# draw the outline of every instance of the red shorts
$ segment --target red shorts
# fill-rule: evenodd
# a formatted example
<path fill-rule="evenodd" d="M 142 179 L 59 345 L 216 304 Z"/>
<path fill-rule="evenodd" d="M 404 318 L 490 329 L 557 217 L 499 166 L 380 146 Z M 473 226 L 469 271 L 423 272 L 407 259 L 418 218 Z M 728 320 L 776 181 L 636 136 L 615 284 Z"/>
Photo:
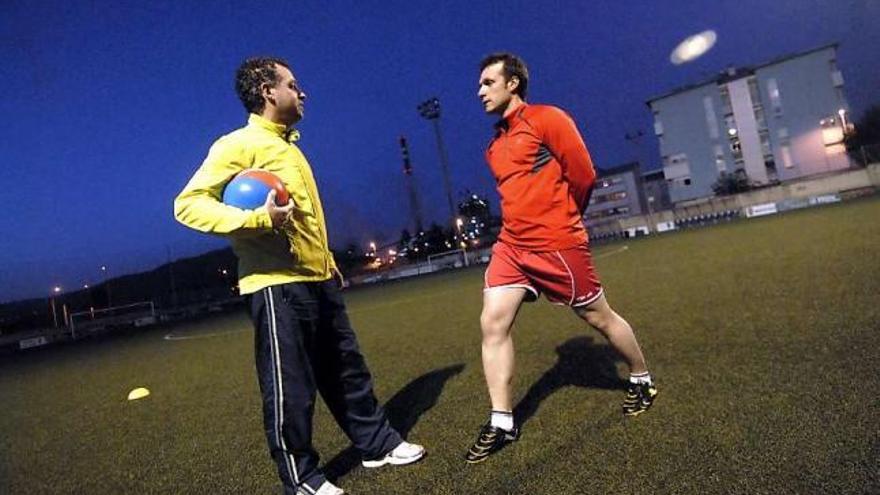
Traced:
<path fill-rule="evenodd" d="M 603 293 L 601 284 L 594 270 L 589 249 L 586 244 L 565 250 L 540 252 L 518 249 L 502 242 L 496 242 L 492 250 L 492 256 L 485 274 L 484 291 L 499 288 L 523 288 L 530 292 L 528 300 L 536 300 L 542 291 L 550 302 L 574 307 L 588 305 L 596 301 Z"/>

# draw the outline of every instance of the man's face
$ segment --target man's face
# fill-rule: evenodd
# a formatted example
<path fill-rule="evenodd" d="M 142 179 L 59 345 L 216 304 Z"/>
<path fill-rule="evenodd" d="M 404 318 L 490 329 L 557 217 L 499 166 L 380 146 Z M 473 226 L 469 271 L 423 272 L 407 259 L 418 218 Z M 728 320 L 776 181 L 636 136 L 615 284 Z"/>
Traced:
<path fill-rule="evenodd" d="M 290 70 L 284 66 L 276 65 L 275 70 L 278 77 L 278 81 L 275 86 L 268 89 L 270 99 L 274 100 L 278 115 L 286 125 L 291 125 L 301 120 L 304 115 L 304 102 L 306 95 L 299 86 L 295 78 Z"/>
<path fill-rule="evenodd" d="M 478 95 L 486 113 L 503 115 L 509 104 L 514 94 L 513 91 L 518 85 L 518 79 L 514 78 L 510 80 L 506 80 L 503 70 L 503 62 L 497 62 L 487 66 L 480 74 Z"/>

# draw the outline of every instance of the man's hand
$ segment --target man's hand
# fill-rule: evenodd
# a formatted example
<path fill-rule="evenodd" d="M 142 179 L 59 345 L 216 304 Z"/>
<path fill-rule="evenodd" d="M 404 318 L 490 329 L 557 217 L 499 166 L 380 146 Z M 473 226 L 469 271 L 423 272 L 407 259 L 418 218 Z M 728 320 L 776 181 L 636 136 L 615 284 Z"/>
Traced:
<path fill-rule="evenodd" d="M 347 287 L 345 278 L 342 273 L 338 268 L 333 268 L 333 275 L 339 289 L 341 290 Z"/>
<path fill-rule="evenodd" d="M 287 205 L 281 206 L 276 205 L 276 192 L 273 188 L 268 195 L 264 205 L 271 219 L 273 228 L 280 228 L 287 220 L 291 212 L 294 210 L 295 206 L 292 198 L 288 201 Z"/>

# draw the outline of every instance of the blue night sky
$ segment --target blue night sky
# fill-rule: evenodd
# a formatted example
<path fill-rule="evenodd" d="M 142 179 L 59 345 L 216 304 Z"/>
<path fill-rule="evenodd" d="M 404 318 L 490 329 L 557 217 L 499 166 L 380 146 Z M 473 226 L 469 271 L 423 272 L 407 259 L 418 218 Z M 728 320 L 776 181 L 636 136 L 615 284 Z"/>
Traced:
<path fill-rule="evenodd" d="M 244 124 L 245 114 L 233 91 L 233 71 L 245 56 L 272 53 L 288 59 L 308 96 L 300 144 L 316 172 L 328 218 L 331 242 L 338 249 L 348 242 L 391 241 L 411 221 L 397 138 L 407 135 L 426 222 L 444 220 L 447 210 L 433 130 L 417 113 L 416 104 L 436 94 L 443 103 L 442 129 L 451 164 L 451 178 L 455 195 L 467 188 L 496 200 L 493 182 L 481 158 L 493 120 L 483 114 L 476 96 L 479 59 L 491 51 L 508 50 L 521 54 L 531 67 L 530 101 L 558 104 L 574 115 L 599 168 L 640 158 L 649 170 L 660 165 L 647 99 L 677 87 L 702 80 L 730 65 L 750 65 L 833 42 L 840 42 L 838 63 L 846 80 L 846 93 L 856 117 L 880 98 L 880 2 L 868 0 L 612 1 L 397 1 L 265 2 L 77 1 L 61 2 L 5 0 L 0 5 L 1 88 L 0 159 L 2 163 L 0 301 L 46 294 L 55 283 L 71 289 L 101 280 L 101 264 L 114 276 L 224 246 L 224 241 L 188 230 L 173 220 L 171 203 L 217 137 Z M 673 66 L 668 54 L 684 37 L 710 28 L 717 31 L 715 49 L 691 64 Z M 642 143 L 626 142 L 625 133 L 644 131 Z"/>

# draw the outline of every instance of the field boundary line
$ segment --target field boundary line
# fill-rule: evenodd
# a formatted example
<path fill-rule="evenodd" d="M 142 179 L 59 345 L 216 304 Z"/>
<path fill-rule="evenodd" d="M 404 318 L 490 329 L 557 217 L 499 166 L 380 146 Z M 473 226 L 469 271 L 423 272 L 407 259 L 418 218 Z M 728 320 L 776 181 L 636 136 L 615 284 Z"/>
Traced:
<path fill-rule="evenodd" d="M 603 252 L 593 256 L 593 259 L 598 259 L 611 256 L 628 250 L 629 249 L 628 245 L 625 245 L 615 250 L 607 252 Z"/>
<path fill-rule="evenodd" d="M 193 340 L 205 338 L 210 338 L 219 336 L 236 334 L 253 330 L 249 328 L 242 329 L 222 332 L 216 332 L 193 335 L 180 335 L 180 336 L 169 333 L 162 338 L 167 341 L 172 341 Z"/>

